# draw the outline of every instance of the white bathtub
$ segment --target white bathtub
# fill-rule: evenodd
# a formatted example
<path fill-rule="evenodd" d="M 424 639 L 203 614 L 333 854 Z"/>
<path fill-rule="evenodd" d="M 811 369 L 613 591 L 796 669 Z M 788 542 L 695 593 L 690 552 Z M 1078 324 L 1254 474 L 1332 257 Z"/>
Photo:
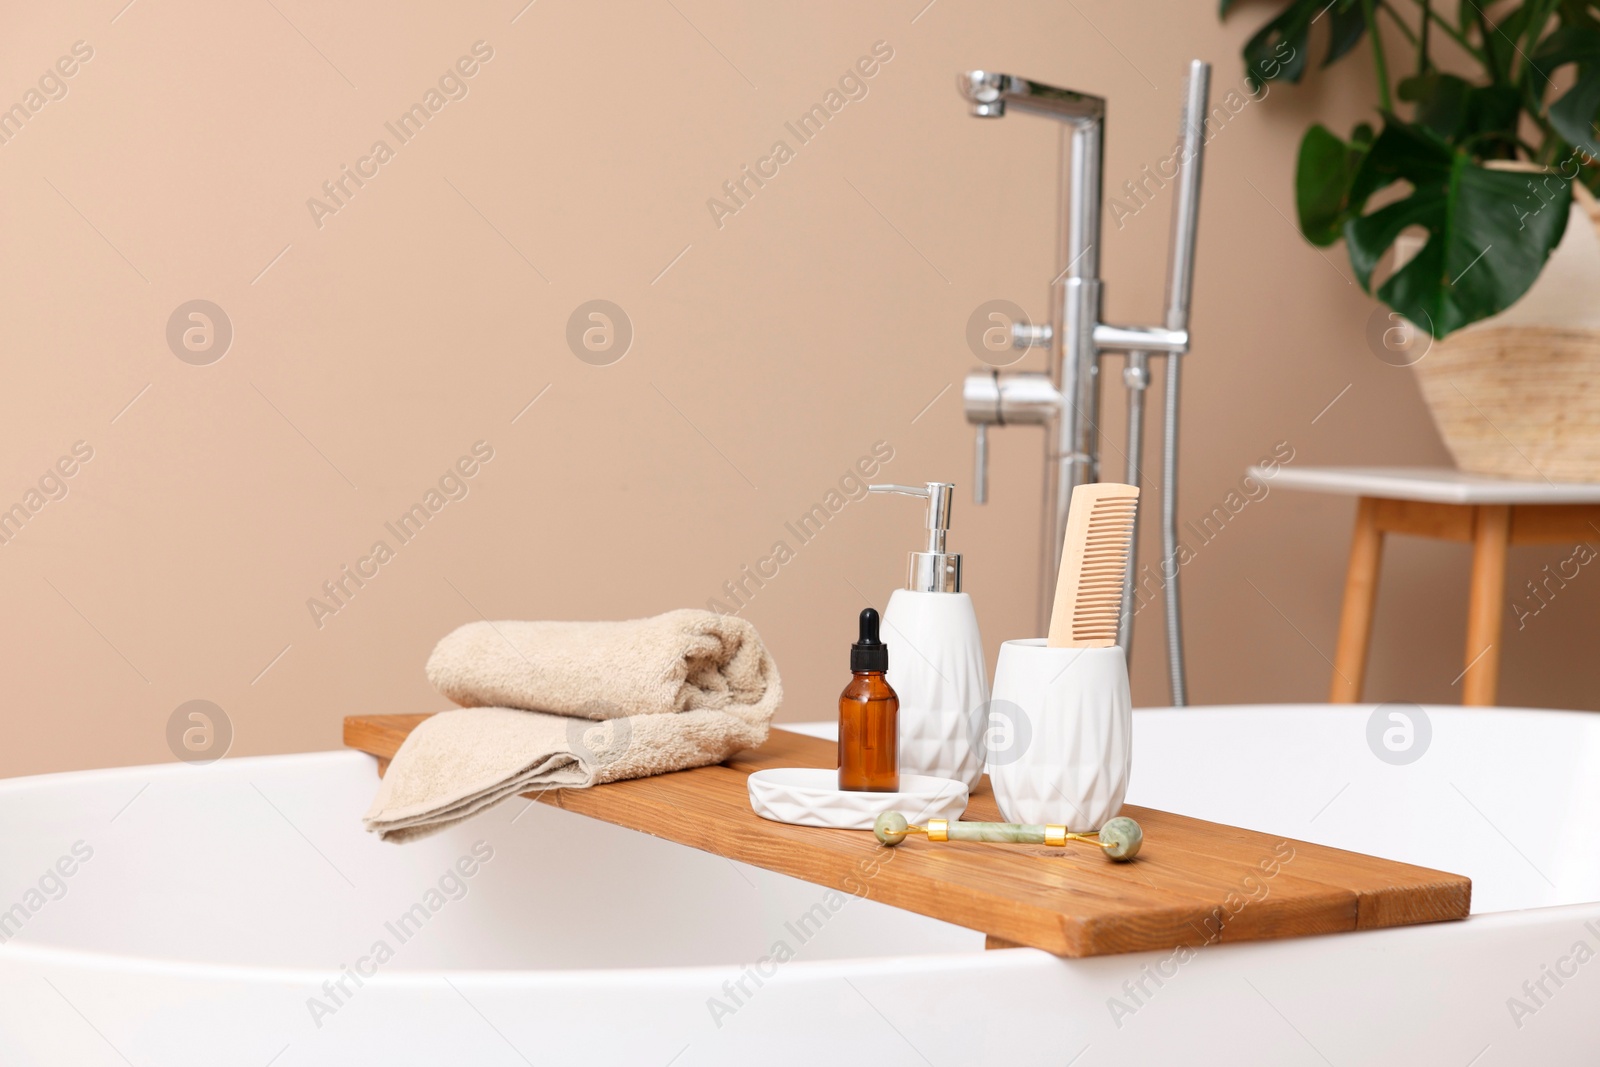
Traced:
<path fill-rule="evenodd" d="M 1368 708 L 1306 706 L 1137 712 L 1133 802 L 1464 873 L 1474 880 L 1474 916 L 1465 922 L 1284 941 L 1210 946 L 1180 963 L 1164 952 L 1073 961 L 1030 950 L 983 952 L 982 935 L 806 884 L 540 805 L 518 802 L 414 846 L 380 845 L 358 826 L 377 782 L 370 758 L 344 752 L 64 774 L 0 782 L 0 910 L 0 1065 L 300 1067 L 304 1065 L 733 1064 L 1167 1064 L 1574 1064 L 1600 1061 L 1600 824 L 1600 715 L 1429 707 L 1433 737 L 1427 754 L 1407 767 L 1382 763 L 1367 746 Z M 388 925 L 420 903 L 405 929 Z"/>

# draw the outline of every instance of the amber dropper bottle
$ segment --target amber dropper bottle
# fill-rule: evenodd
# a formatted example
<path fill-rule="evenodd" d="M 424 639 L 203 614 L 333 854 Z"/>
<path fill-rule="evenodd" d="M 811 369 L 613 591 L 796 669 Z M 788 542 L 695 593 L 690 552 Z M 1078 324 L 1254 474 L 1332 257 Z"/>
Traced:
<path fill-rule="evenodd" d="M 855 791 L 895 792 L 899 789 L 898 759 L 898 697 L 885 678 L 888 662 L 887 647 L 879 639 L 879 613 L 868 607 L 859 614 L 859 640 L 851 646 L 852 680 L 841 694 L 839 705 L 839 789 Z"/>

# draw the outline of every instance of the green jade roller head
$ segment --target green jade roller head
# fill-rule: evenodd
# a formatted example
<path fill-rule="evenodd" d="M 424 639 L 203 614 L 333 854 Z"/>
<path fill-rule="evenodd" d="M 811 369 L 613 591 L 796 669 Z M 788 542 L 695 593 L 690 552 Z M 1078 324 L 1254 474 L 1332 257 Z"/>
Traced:
<path fill-rule="evenodd" d="M 1070 841 L 1083 841 L 1098 845 L 1109 859 L 1119 862 L 1129 861 L 1137 855 L 1142 845 L 1142 827 L 1129 817 L 1117 817 L 1109 821 L 1094 835 L 1070 832 L 1064 825 L 951 821 L 931 818 L 926 827 L 911 824 L 899 811 L 887 811 L 878 816 L 874 825 L 875 837 L 885 846 L 897 846 L 912 834 L 924 834 L 931 841 L 970 841 L 1041 844 L 1064 846 Z"/>

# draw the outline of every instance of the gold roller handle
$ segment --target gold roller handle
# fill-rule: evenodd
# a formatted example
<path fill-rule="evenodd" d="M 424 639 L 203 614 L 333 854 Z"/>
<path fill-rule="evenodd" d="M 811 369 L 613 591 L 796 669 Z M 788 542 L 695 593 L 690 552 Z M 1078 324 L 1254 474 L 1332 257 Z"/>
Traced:
<path fill-rule="evenodd" d="M 1110 820 L 1095 834 L 1071 832 L 1066 825 L 951 821 L 941 818 L 929 819 L 926 826 L 913 825 L 900 812 L 890 811 L 879 815 L 874 824 L 875 837 L 885 846 L 894 847 L 913 834 L 926 836 L 930 842 L 965 841 L 1042 844 L 1063 847 L 1069 842 L 1086 842 L 1100 847 L 1108 858 L 1121 862 L 1133 859 L 1142 846 L 1142 828 L 1132 818 L 1120 817 Z"/>

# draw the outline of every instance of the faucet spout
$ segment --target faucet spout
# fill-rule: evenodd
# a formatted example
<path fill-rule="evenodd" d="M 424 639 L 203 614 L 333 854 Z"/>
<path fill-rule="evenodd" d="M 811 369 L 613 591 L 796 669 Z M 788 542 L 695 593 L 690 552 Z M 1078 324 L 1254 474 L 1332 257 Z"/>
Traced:
<path fill-rule="evenodd" d="M 958 77 L 958 89 L 971 105 L 971 114 L 976 117 L 997 118 L 1005 115 L 1009 107 L 1071 123 L 1093 122 L 1104 118 L 1106 102 L 1103 98 L 1002 73 L 971 69 Z"/>

